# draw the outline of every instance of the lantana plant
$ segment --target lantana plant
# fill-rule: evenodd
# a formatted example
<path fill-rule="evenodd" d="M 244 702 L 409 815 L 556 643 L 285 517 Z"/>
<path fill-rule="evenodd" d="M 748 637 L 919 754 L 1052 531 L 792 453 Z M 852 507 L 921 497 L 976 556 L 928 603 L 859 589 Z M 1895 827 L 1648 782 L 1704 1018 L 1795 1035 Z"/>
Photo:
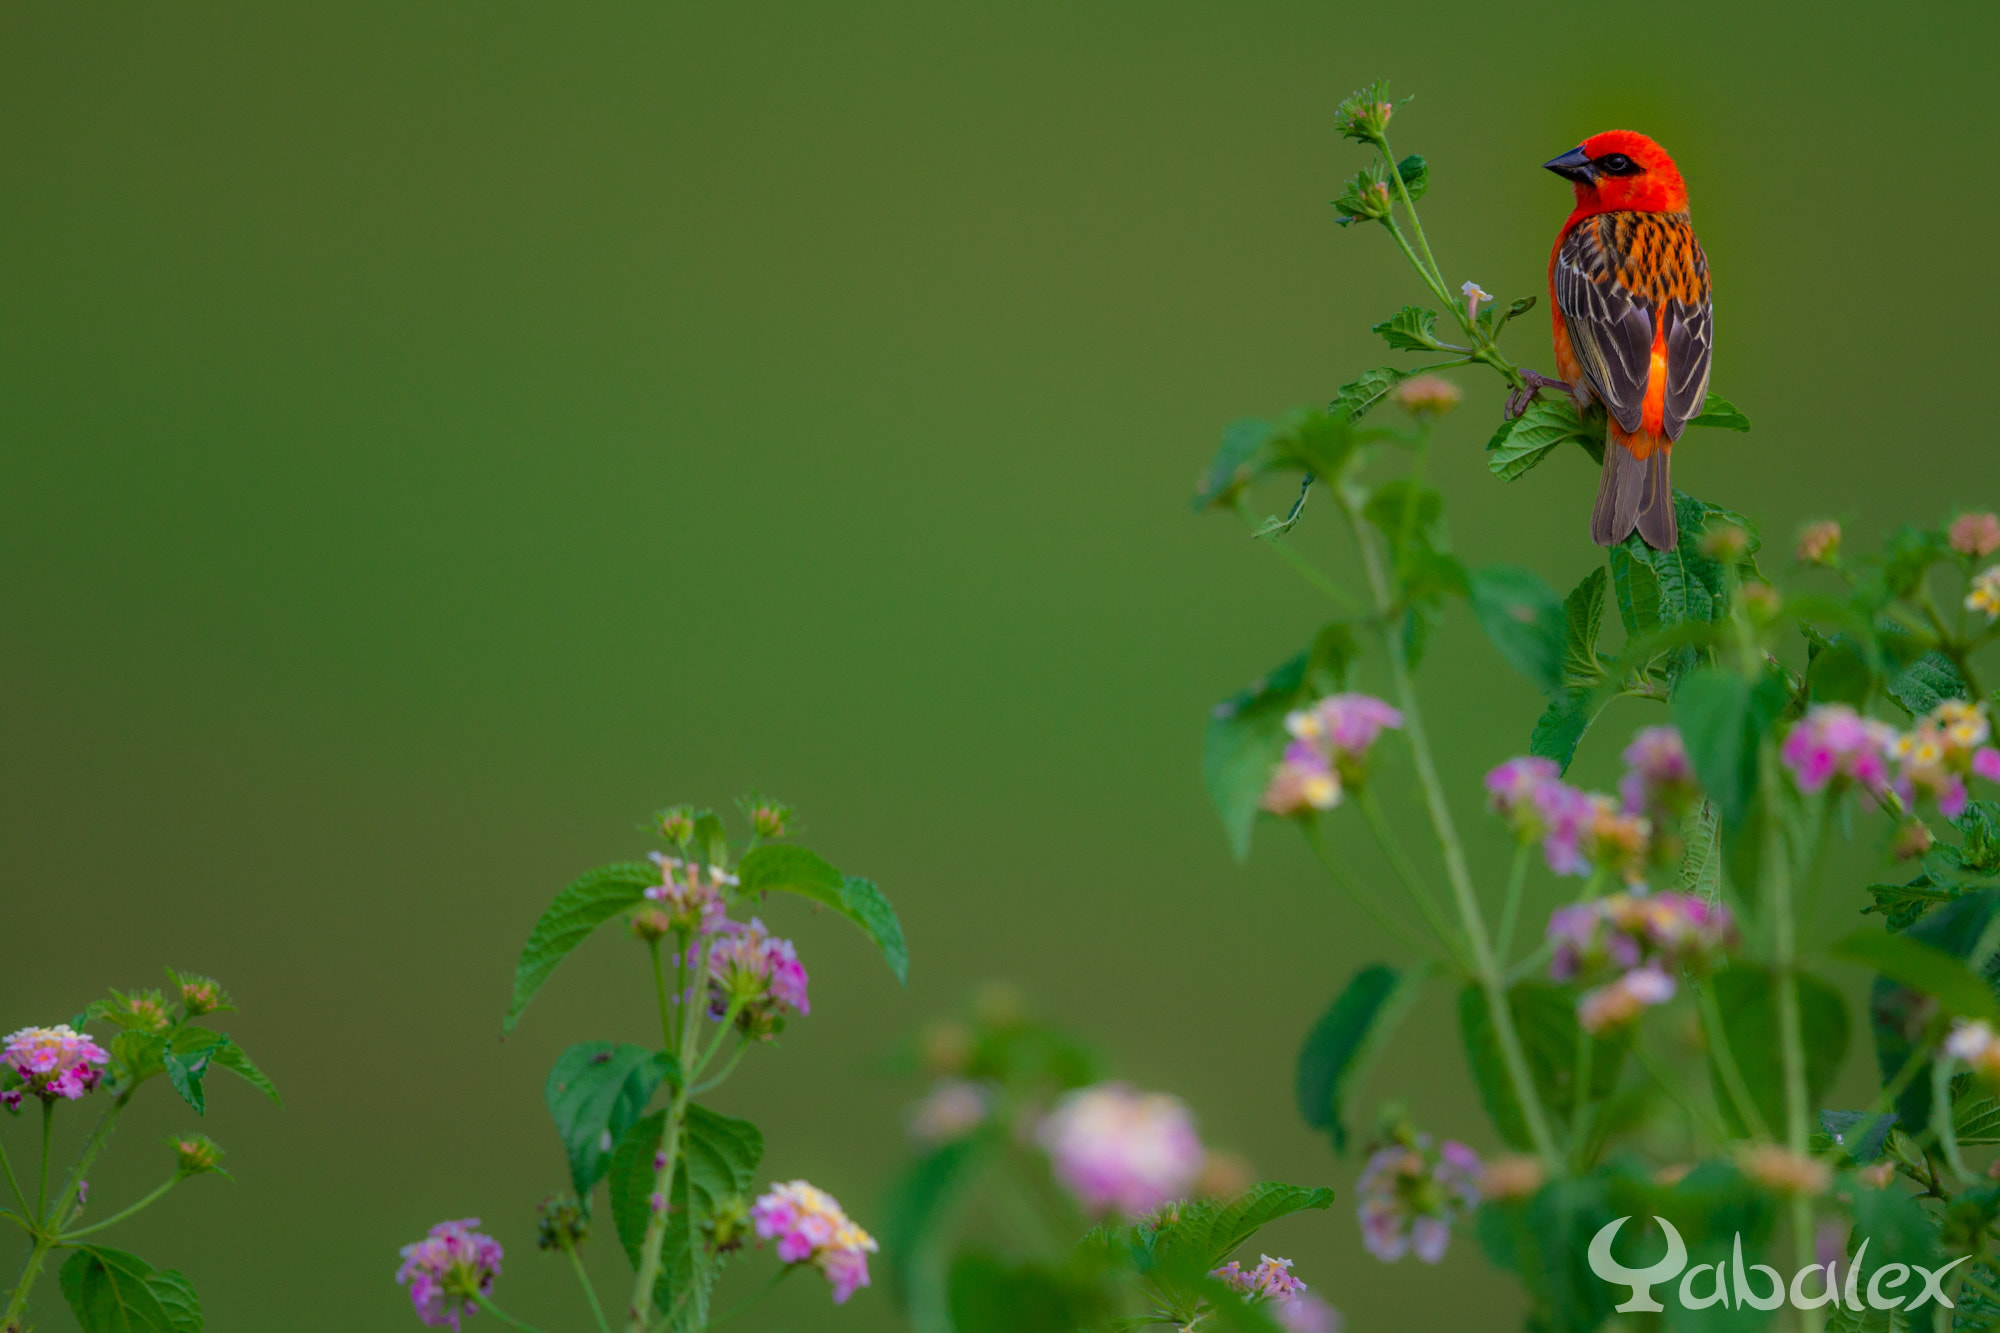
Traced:
<path fill-rule="evenodd" d="M 104 1233 L 157 1202 L 184 1180 L 210 1174 L 225 1176 L 222 1149 L 208 1136 L 190 1129 L 173 1133 L 166 1141 L 172 1171 L 158 1187 L 128 1204 L 91 1215 L 90 1173 L 120 1117 L 143 1086 L 161 1076 L 196 1117 L 207 1113 L 207 1075 L 225 1068 L 277 1102 L 276 1088 L 230 1036 L 209 1025 L 214 1015 L 235 1009 L 227 992 L 211 977 L 168 970 L 170 990 L 112 991 L 108 999 L 93 1002 L 66 1023 L 21 1028 L 6 1035 L 0 1054 L 0 1105 L 5 1111 L 0 1159 L 13 1205 L 0 1215 L 24 1231 L 29 1250 L 0 1319 L 3 1333 L 23 1333 L 30 1325 L 36 1286 L 52 1256 L 62 1253 L 57 1285 L 84 1333 L 201 1333 L 201 1303 L 188 1277 L 102 1243 Z M 97 1117 L 75 1148 L 66 1171 L 58 1171 L 57 1142 L 66 1135 L 59 1122 L 93 1109 Z M 101 1042 L 88 1031 L 94 1025 L 106 1034 Z"/>
<path fill-rule="evenodd" d="M 590 1041 L 568 1047 L 548 1074 L 544 1094 L 568 1167 L 570 1193 L 545 1200 L 538 1219 L 539 1247 L 564 1254 L 575 1272 L 591 1328 L 637 1333 L 701 1330 L 727 1316 L 711 1313 L 711 1295 L 723 1266 L 752 1248 L 769 1248 L 777 1262 L 771 1284 L 803 1268 L 820 1273 L 838 1305 L 869 1284 L 877 1241 L 830 1195 L 802 1179 L 756 1187 L 765 1139 L 753 1122 L 713 1111 L 696 1099 L 718 1087 L 752 1051 L 773 1049 L 791 1021 L 811 1013 L 808 972 L 791 940 L 774 935 L 762 918 L 780 894 L 798 897 L 845 918 L 871 939 L 899 981 L 907 976 L 908 956 L 898 917 L 878 887 L 788 840 L 794 813 L 779 802 L 753 794 L 738 802 L 748 831 L 736 846 L 718 814 L 681 805 L 659 812 L 652 825 L 664 849 L 587 873 L 562 890 L 532 930 L 516 967 L 513 998 L 502 1026 L 509 1031 L 564 958 L 601 926 L 621 924 L 652 975 L 661 1045 Z M 473 1218 L 439 1223 L 403 1250 L 398 1276 L 423 1324 L 454 1328 L 478 1311 L 516 1328 L 530 1328 L 496 1303 L 493 1292 L 505 1258 L 502 1244 Z M 634 1271 L 629 1300 L 606 1308 L 577 1252 L 592 1229 L 602 1184 L 614 1232 Z"/>
<path fill-rule="evenodd" d="M 1233 424 L 1198 487 L 1196 509 L 1231 511 L 1331 604 L 1332 616 L 1297 654 L 1215 709 L 1206 737 L 1205 776 L 1233 850 L 1246 856 L 1260 820 L 1282 821 L 1301 835 L 1351 910 L 1373 920 L 1404 956 L 1358 972 L 1306 1035 L 1296 1071 L 1299 1112 L 1345 1154 L 1369 1059 L 1423 993 L 1448 988 L 1498 1151 L 1484 1157 L 1409 1120 L 1385 1116 L 1356 1188 L 1366 1247 L 1380 1259 L 1437 1262 L 1460 1226 L 1526 1287 L 1532 1328 L 1567 1332 L 1604 1327 L 1623 1292 L 1583 1265 L 1594 1238 L 1619 1217 L 1660 1217 L 1724 1293 L 1739 1320 L 1786 1303 L 1797 1326 L 1983 1328 L 2000 1324 L 2000 1169 L 1970 1151 L 2000 1143 L 2000 768 L 1982 666 L 2000 632 L 2000 518 L 1979 509 L 1896 531 L 1878 556 L 1853 557 L 1833 521 L 1805 528 L 1781 577 L 1747 517 L 1678 492 L 1679 546 L 1655 551 L 1636 536 L 1601 553 L 1586 574 L 1565 594 L 1531 570 L 1454 551 L 1430 472 L 1465 464 L 1432 455 L 1433 426 L 1470 396 L 1446 371 L 1492 372 L 1497 423 L 1482 461 L 1505 484 L 1559 458 L 1602 460 L 1602 410 L 1538 392 L 1499 344 L 1534 296 L 1504 302 L 1439 264 L 1416 207 L 1434 181 L 1425 159 L 1391 151 L 1396 106 L 1379 83 L 1343 103 L 1338 125 L 1371 159 L 1335 204 L 1339 223 L 1383 234 L 1435 304 L 1409 305 L 1373 330 L 1416 365 L 1382 365 L 1335 389 L 1328 407 Z M 1497 654 L 1546 696 L 1520 723 L 1525 753 L 1490 757 L 1484 782 L 1439 760 L 1418 685 L 1433 630 L 1456 604 L 1467 605 Z M 1880 1090 L 1858 1110 L 1825 1105 L 1850 1041 L 1850 1008 L 1825 968 L 1866 968 Z M 1589 792 L 1565 776 L 1619 698 L 1664 710 L 1634 735 L 1613 740 L 1625 771 L 1616 791 Z M 1505 876 L 1476 875 L 1462 811 L 1482 798 L 1514 846 Z M 1376 781 L 1385 763 L 1409 770 L 1432 853 L 1406 847 Z M 1314 549 L 1309 499 L 1322 493 L 1351 550 L 1343 571 Z M 1935 1298 L 1856 1285 L 1851 1274 L 1895 1269 L 1944 1273 Z M 1642 1220 L 1616 1241 L 1619 1260 L 1641 1267 L 1660 1253 L 1660 1231 Z M 1753 1255 L 1786 1254 L 1802 1280 L 1768 1299 Z M 1712 393 L 1692 426 L 1747 432 L 1747 415 Z M 1524 920 L 1539 871 L 1564 900 L 1540 931 Z M 1250 496 L 1265 478 L 1285 478 L 1283 512 L 1261 517 Z M 1903 881 L 1882 884 L 1870 865 L 1907 864 Z M 1680 448 L 1699 459 L 1704 431 L 1690 431 Z"/>

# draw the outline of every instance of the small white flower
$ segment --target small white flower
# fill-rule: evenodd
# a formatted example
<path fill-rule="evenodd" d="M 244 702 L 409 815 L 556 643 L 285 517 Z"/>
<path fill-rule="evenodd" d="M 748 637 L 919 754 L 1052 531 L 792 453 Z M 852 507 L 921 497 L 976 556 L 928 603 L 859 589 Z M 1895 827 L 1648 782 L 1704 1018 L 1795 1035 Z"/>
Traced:
<path fill-rule="evenodd" d="M 1462 285 L 1461 291 L 1467 302 L 1468 319 L 1476 319 L 1480 305 L 1495 299 L 1487 293 L 1474 281 L 1469 280 Z"/>

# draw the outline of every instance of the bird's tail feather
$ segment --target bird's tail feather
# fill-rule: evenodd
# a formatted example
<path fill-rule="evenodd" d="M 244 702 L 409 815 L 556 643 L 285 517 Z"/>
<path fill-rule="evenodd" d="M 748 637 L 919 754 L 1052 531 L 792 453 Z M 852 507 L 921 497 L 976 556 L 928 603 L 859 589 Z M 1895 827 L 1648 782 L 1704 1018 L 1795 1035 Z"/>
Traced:
<path fill-rule="evenodd" d="M 1670 442 L 1644 436 L 1632 440 L 1646 451 L 1642 457 L 1614 432 L 1607 439 L 1600 485 L 1592 516 L 1592 537 L 1597 544 L 1608 547 L 1620 543 L 1636 529 L 1649 546 L 1661 550 L 1672 550 L 1678 545 L 1678 531 L 1670 472 Z"/>

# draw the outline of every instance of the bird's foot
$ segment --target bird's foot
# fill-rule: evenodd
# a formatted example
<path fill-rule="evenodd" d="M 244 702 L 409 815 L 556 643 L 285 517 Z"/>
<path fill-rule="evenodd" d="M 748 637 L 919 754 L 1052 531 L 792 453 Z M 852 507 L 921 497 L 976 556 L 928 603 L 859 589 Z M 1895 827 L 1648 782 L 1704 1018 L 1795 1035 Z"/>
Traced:
<path fill-rule="evenodd" d="M 1520 373 L 1525 385 L 1510 392 L 1503 408 L 1503 418 L 1509 422 L 1518 419 L 1537 398 L 1544 389 L 1558 389 L 1568 395 L 1580 414 L 1587 405 L 1586 401 L 1570 383 L 1524 368 Z"/>

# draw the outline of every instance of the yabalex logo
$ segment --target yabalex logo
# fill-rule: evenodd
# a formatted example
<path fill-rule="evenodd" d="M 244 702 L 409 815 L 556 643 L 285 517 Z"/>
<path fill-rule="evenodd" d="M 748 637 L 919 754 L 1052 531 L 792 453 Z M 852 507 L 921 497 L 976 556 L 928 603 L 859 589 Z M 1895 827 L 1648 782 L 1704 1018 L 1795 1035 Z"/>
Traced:
<path fill-rule="evenodd" d="M 1799 1269 L 1787 1284 L 1777 1270 L 1765 1264 L 1745 1264 L 1741 1234 L 1735 1235 L 1732 1259 L 1688 1267 L 1687 1249 L 1675 1227 L 1662 1217 L 1653 1217 L 1668 1241 L 1663 1259 L 1645 1268 L 1630 1268 L 1613 1259 L 1610 1247 L 1629 1216 L 1609 1222 L 1595 1234 L 1586 1253 L 1591 1271 L 1606 1282 L 1631 1288 L 1631 1297 L 1616 1307 L 1619 1312 L 1659 1312 L 1665 1308 L 1651 1290 L 1680 1278 L 1676 1294 L 1683 1309 L 1697 1310 L 1719 1305 L 1731 1309 L 1773 1310 L 1788 1302 L 1798 1310 L 1828 1306 L 1853 1310 L 1914 1310 L 1933 1302 L 1944 1308 L 1954 1308 L 1942 1285 L 1947 1274 L 1971 1256 L 1965 1256 L 1935 1269 L 1897 1262 L 1879 1266 L 1864 1278 L 1868 1241 L 1864 1239 L 1841 1280 L 1841 1260 Z"/>

